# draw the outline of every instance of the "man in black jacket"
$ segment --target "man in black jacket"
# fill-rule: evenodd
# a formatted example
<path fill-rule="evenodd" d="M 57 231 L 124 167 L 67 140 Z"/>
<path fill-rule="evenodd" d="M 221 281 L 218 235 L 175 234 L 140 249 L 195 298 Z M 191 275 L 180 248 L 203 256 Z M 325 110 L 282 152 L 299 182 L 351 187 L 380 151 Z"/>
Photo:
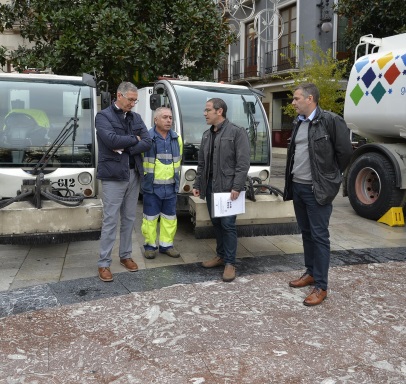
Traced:
<path fill-rule="evenodd" d="M 330 259 L 329 221 L 332 211 L 332 202 L 339 190 L 342 179 L 342 175 L 350 160 L 352 153 L 352 148 L 349 131 L 344 120 L 339 116 L 331 112 L 324 111 L 318 107 L 319 92 L 315 84 L 307 83 L 295 88 L 292 103 L 298 114 L 298 122 L 292 134 L 292 138 L 288 153 L 286 168 L 284 200 L 293 200 L 296 217 L 302 234 L 306 272 L 299 278 L 289 282 L 289 287 L 298 288 L 314 285 L 313 289 L 303 302 L 307 306 L 319 305 L 327 296 L 328 274 Z"/>
<path fill-rule="evenodd" d="M 202 199 L 206 198 L 207 205 L 216 236 L 216 250 L 217 256 L 212 259 L 202 263 L 203 267 L 208 268 L 224 266 L 223 281 L 228 282 L 232 281 L 236 278 L 235 263 L 237 244 L 236 215 L 217 217 L 212 217 L 212 193 L 223 192 L 230 192 L 230 200 L 236 200 L 244 188 L 250 165 L 250 147 L 247 133 L 244 128 L 236 126 L 226 118 L 227 106 L 223 99 L 214 98 L 207 101 L 204 112 L 206 123 L 211 126 L 203 135 L 199 151 L 196 180 L 193 187 L 193 195 Z"/>
<path fill-rule="evenodd" d="M 132 107 L 138 102 L 138 88 L 130 82 L 122 82 L 117 89 L 117 99 L 107 108 L 97 113 L 95 120 L 98 144 L 98 161 L 97 178 L 101 180 L 103 196 L 103 220 L 100 243 L 100 254 L 98 264 L 99 278 L 103 281 L 112 281 L 113 277 L 110 270 L 112 248 L 115 242 L 117 225 L 120 215 L 120 240 L 119 251 L 120 263 L 129 271 L 133 272 L 138 270 L 138 265 L 131 259 L 132 247 L 132 234 L 136 213 L 136 208 L 143 171 L 143 167 L 141 154 L 151 148 L 152 142 L 147 129 L 140 115 L 131 111 Z"/>

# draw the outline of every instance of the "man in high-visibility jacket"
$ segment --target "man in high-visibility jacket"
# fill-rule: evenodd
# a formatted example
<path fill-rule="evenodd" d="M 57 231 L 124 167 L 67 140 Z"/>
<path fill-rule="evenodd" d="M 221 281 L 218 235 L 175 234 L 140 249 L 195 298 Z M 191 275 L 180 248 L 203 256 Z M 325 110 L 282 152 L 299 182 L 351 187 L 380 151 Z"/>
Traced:
<path fill-rule="evenodd" d="M 143 199 L 143 211 L 142 232 L 145 240 L 144 247 L 144 256 L 148 259 L 155 259 L 158 250 L 157 241 L 157 232 L 158 220 L 160 220 L 159 235 L 159 252 L 175 258 L 180 256 L 173 243 L 177 228 L 176 206 L 177 194 L 179 188 L 180 168 L 183 150 L 182 138 L 172 128 L 172 113 L 170 108 L 160 107 L 154 112 L 154 126 L 148 131 L 152 140 L 152 145 L 149 151 L 144 153 L 144 179 L 142 183 Z"/>

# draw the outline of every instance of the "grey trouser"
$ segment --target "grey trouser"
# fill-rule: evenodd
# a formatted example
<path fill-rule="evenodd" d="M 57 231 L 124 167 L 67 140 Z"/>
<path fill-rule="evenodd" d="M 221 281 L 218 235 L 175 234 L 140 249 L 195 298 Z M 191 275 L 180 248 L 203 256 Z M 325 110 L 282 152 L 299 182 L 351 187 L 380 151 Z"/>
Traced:
<path fill-rule="evenodd" d="M 132 233 L 136 216 L 136 209 L 140 187 L 140 176 L 131 168 L 129 181 L 102 181 L 103 207 L 103 220 L 100 243 L 100 255 L 98 263 L 98 267 L 109 267 L 112 261 L 111 254 L 115 242 L 119 217 L 121 218 L 120 225 L 120 234 L 119 257 L 123 259 L 131 257 L 132 249 Z"/>

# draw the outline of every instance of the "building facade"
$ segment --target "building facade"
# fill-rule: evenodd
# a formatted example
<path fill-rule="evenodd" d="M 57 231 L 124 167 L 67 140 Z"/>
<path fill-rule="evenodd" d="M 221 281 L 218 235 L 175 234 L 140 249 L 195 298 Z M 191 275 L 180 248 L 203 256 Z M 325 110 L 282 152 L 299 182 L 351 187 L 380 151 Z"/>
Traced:
<path fill-rule="evenodd" d="M 286 147 L 292 128 L 292 118 L 283 114 L 281 107 L 291 102 L 287 88 L 288 80 L 283 80 L 287 73 L 299 69 L 304 63 L 303 51 L 294 47 L 303 46 L 305 42 L 315 40 L 324 51 L 331 50 L 334 57 L 341 59 L 346 57 L 345 47 L 342 38 L 346 24 L 346 20 L 341 20 L 333 11 L 334 3 L 338 0 L 225 0 L 216 2 L 220 12 L 227 18 L 232 29 L 237 36 L 237 43 L 229 46 L 227 58 L 219 69 L 215 71 L 214 80 L 227 82 L 235 84 L 249 84 L 256 88 L 261 89 L 265 95 L 262 101 L 267 112 L 272 131 L 273 146 Z"/>

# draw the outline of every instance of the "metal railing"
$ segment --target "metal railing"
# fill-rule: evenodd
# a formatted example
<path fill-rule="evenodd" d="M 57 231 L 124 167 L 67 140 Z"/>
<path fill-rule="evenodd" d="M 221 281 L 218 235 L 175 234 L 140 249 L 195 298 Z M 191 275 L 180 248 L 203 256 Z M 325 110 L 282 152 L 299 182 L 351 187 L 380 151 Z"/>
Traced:
<path fill-rule="evenodd" d="M 230 64 L 224 64 L 218 71 L 217 77 L 215 81 L 233 82 L 254 77 L 263 78 L 271 74 L 277 74 L 286 71 L 299 69 L 299 61 L 298 48 L 290 47 L 285 47 L 275 50 L 266 52 L 263 58 L 259 56 L 246 58 L 234 61 Z M 332 43 L 333 53 L 338 60 L 341 60 L 349 57 L 350 53 L 343 41 L 336 41 Z"/>
<path fill-rule="evenodd" d="M 297 56 L 297 52 L 295 48 L 289 47 L 285 47 L 276 50 L 270 51 L 265 53 L 265 63 L 264 65 L 265 75 L 272 74 L 292 69 L 298 68 Z"/>

